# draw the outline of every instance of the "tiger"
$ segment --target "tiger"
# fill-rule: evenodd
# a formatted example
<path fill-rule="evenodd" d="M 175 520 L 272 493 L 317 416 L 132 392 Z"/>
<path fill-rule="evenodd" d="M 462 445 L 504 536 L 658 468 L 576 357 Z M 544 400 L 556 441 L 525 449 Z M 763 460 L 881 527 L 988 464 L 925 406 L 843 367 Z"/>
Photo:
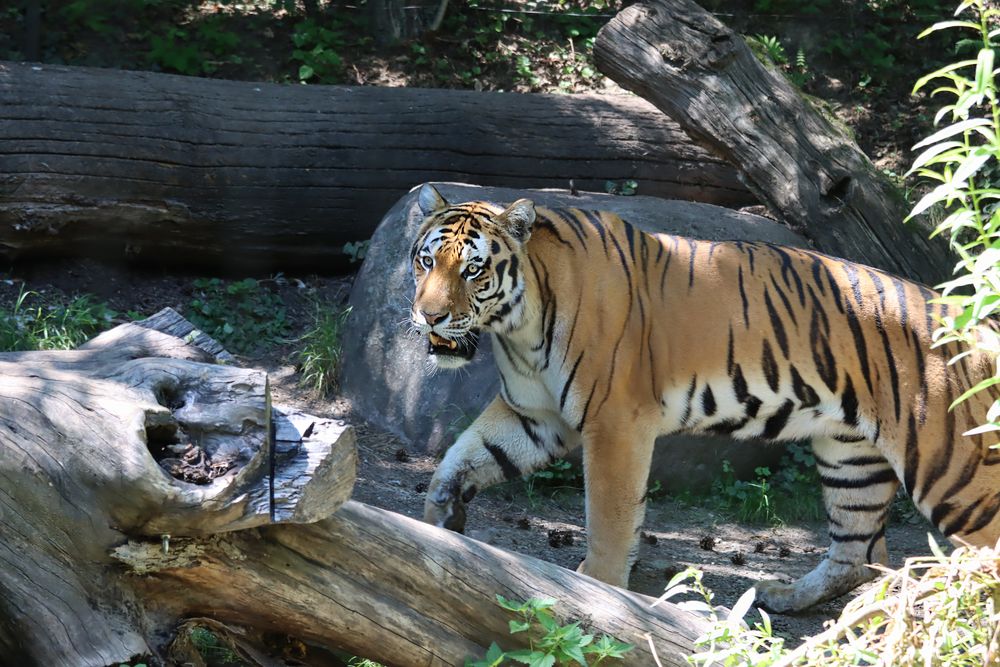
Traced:
<path fill-rule="evenodd" d="M 773 579 L 756 582 L 757 605 L 776 612 L 795 612 L 845 593 L 878 575 L 872 564 L 887 564 L 886 521 L 899 483 L 925 517 L 951 540 L 992 546 L 1000 535 L 1000 455 L 984 435 L 962 436 L 984 416 L 997 393 L 986 390 L 948 410 L 953 400 L 993 371 L 986 354 L 969 354 L 949 368 L 948 360 L 959 351 L 955 343 L 931 348 L 936 319 L 956 314 L 931 289 L 870 267 L 807 250 L 760 242 L 700 240 L 641 231 L 613 213 L 569 208 L 543 208 L 524 198 L 504 207 L 484 200 L 449 204 L 432 185 L 423 185 L 416 198 L 423 218 L 410 254 L 415 289 L 410 318 L 438 368 L 459 368 L 473 357 L 480 333 L 489 333 L 500 380 L 499 393 L 446 452 L 428 485 L 423 520 L 458 532 L 464 529 L 467 505 L 483 488 L 530 474 L 581 446 L 585 484 L 586 554 L 577 571 L 616 586 L 626 587 L 644 518 L 648 476 L 657 435 L 722 434 L 740 440 L 772 442 L 811 439 L 828 519 L 830 546 L 817 567 L 791 583 Z"/>

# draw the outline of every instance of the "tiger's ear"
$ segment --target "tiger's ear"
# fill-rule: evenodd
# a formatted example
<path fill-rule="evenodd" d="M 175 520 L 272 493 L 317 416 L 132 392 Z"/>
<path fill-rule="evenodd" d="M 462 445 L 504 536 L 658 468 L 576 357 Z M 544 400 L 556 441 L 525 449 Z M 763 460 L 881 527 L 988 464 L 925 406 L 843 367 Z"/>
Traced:
<path fill-rule="evenodd" d="M 431 184 L 423 184 L 420 189 L 418 195 L 418 203 L 422 213 L 426 216 L 428 216 L 438 211 L 448 207 L 448 203 L 437 190 Z"/>
<path fill-rule="evenodd" d="M 533 201 L 527 199 L 518 199 L 494 219 L 501 228 L 520 243 L 524 243 L 530 235 L 531 227 L 535 220 L 536 214 Z"/>

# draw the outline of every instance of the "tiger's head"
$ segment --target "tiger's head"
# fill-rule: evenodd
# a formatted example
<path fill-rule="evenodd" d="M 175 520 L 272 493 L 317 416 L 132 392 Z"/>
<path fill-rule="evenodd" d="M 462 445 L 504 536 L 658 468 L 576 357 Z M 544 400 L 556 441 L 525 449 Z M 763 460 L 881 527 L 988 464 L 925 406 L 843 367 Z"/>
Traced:
<path fill-rule="evenodd" d="M 466 364 L 476 352 L 479 331 L 509 332 L 522 317 L 525 284 L 524 251 L 535 217 L 534 203 L 526 199 L 518 200 L 505 209 L 486 202 L 473 202 L 449 205 L 433 186 L 423 184 L 418 196 L 419 206 L 425 218 L 410 253 L 416 289 L 410 318 L 417 332 L 428 337 L 428 350 L 438 367 L 457 368 Z"/>

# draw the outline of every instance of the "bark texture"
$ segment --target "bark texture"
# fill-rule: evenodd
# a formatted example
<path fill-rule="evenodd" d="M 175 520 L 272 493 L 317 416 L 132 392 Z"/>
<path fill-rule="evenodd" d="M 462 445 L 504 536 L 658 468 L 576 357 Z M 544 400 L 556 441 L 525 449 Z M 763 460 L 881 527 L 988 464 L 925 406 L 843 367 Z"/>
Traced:
<path fill-rule="evenodd" d="M 603 191 L 607 180 L 636 179 L 642 194 L 739 206 L 755 201 L 730 167 L 698 146 L 647 102 L 630 97 L 541 95 L 419 89 L 284 85 L 211 80 L 152 73 L 0 63 L 0 258 L 93 254 L 167 264 L 208 265 L 217 270 L 275 269 L 328 271 L 346 262 L 342 244 L 370 237 L 386 208 L 415 185 L 428 180 L 462 181 L 510 187 L 553 187 Z"/>
<path fill-rule="evenodd" d="M 104 667 L 139 658 L 152 665 L 190 664 L 191 646 L 177 629 L 199 625 L 241 637 L 239 653 L 253 665 L 285 664 L 267 656 L 263 636 L 291 636 L 321 648 L 313 664 L 330 664 L 324 649 L 342 649 L 395 666 L 460 665 L 467 656 L 483 655 L 491 640 L 516 649 L 525 638 L 507 634 L 508 615 L 494 603 L 496 593 L 519 599 L 545 594 L 561 600 L 561 612 L 640 646 L 627 664 L 651 664 L 644 633 L 650 633 L 667 665 L 681 665 L 680 652 L 690 651 L 701 622 L 667 605 L 650 610 L 647 599 L 526 556 L 515 555 L 396 514 L 347 501 L 354 483 L 357 453 L 352 429 L 345 424 L 271 406 L 264 372 L 217 364 L 224 351 L 171 310 L 138 324 L 124 324 L 71 351 L 0 354 L 0 665 L 60 667 Z M 165 468 L 191 474 L 213 471 L 196 485 L 166 474 Z"/>
<path fill-rule="evenodd" d="M 766 69 L 754 56 L 741 37 L 690 0 L 644 0 L 622 11 L 599 32 L 594 54 L 599 69 L 615 81 L 655 104 L 699 143 L 728 160 L 744 174 L 747 185 L 765 203 L 824 252 L 874 266 L 933 285 L 949 275 L 953 263 L 943 242 L 927 241 L 927 230 L 916 224 L 901 224 L 909 209 L 896 189 L 882 176 L 854 142 L 848 130 L 819 113 L 779 73 Z"/>

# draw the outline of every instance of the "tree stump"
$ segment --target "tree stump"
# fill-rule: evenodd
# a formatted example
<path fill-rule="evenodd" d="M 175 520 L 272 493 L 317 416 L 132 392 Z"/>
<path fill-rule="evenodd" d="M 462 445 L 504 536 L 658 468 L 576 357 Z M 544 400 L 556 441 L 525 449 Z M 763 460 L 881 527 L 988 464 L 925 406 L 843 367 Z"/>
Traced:
<path fill-rule="evenodd" d="M 927 229 L 918 224 L 902 225 L 909 208 L 900 194 L 857 147 L 846 128 L 836 125 L 810 105 L 780 73 L 766 69 L 755 57 L 742 38 L 690 0 L 644 0 L 623 10 L 600 31 L 594 49 L 597 68 L 627 89 L 654 103 L 698 142 L 740 170 L 748 187 L 797 231 L 811 239 L 824 252 L 888 270 L 899 275 L 934 285 L 949 275 L 953 264 L 944 242 L 927 240 Z"/>
<path fill-rule="evenodd" d="M 506 634 L 508 616 L 493 602 L 496 592 L 520 599 L 547 594 L 562 600 L 561 611 L 641 646 L 629 664 L 650 664 L 643 634 L 650 633 L 669 666 L 681 664 L 702 624 L 669 605 L 648 609 L 648 598 L 617 589 L 547 563 L 503 551 L 393 513 L 346 502 L 355 480 L 356 454 L 353 430 L 345 424 L 271 406 L 264 372 L 218 364 L 224 350 L 169 309 L 145 321 L 120 325 L 73 351 L 0 353 L 0 664 L 57 667 L 102 667 L 140 658 L 153 665 L 177 665 L 183 642 L 169 644 L 179 628 L 200 623 L 239 636 L 250 664 L 271 665 L 260 638 L 269 633 L 292 636 L 324 648 L 346 650 L 393 665 L 452 665 L 484 653 L 491 640 L 516 649 L 524 639 Z"/>

